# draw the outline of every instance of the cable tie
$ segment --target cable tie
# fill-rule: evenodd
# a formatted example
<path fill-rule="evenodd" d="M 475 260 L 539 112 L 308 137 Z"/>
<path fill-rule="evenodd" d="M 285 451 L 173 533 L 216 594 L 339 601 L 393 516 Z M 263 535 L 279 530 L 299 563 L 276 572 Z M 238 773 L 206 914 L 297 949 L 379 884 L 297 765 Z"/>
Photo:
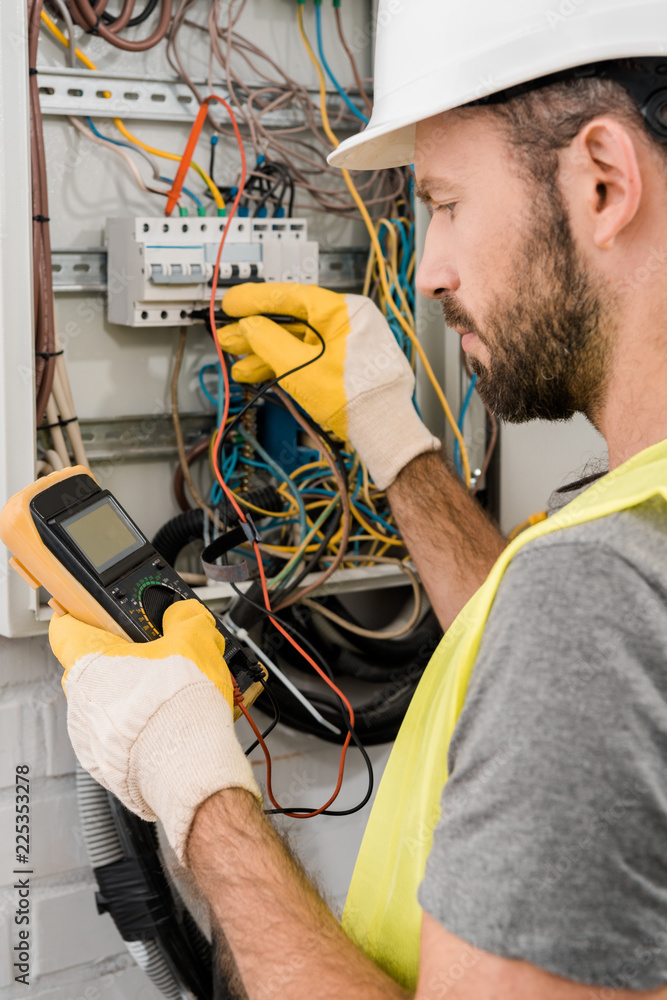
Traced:
<path fill-rule="evenodd" d="M 245 516 L 247 520 L 242 520 L 239 525 L 243 531 L 248 541 L 251 545 L 255 542 L 260 542 L 260 536 L 258 531 L 250 514 L 246 512 Z"/>
<path fill-rule="evenodd" d="M 97 13 L 97 18 L 96 22 L 94 26 L 88 29 L 86 33 L 93 35 L 99 34 L 98 30 L 101 19 L 101 15 Z"/>
<path fill-rule="evenodd" d="M 248 639 L 248 633 L 246 629 L 234 625 L 234 633 L 241 643 L 246 643 Z"/>
<path fill-rule="evenodd" d="M 60 418 L 58 421 L 47 424 L 41 424 L 39 428 L 41 430 L 51 429 L 57 427 L 64 427 L 73 422 L 77 421 L 78 417 L 75 416 L 71 418 L 65 419 Z"/>
<path fill-rule="evenodd" d="M 41 223 L 50 223 L 50 217 L 40 214 L 32 216 L 33 221 Z"/>
<path fill-rule="evenodd" d="M 38 351 L 35 352 L 36 357 L 39 357 L 47 361 L 50 358 L 60 356 L 64 354 L 64 349 L 59 350 L 54 352 Z"/>
<path fill-rule="evenodd" d="M 33 76 L 38 74 L 39 70 L 35 67 L 30 67 L 29 70 L 29 76 Z"/>

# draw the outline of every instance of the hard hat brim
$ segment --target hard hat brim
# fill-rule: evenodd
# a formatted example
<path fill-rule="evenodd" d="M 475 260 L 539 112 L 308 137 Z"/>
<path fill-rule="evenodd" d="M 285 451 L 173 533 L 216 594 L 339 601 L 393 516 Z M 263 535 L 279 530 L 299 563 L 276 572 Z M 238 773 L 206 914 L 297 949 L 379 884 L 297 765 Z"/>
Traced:
<path fill-rule="evenodd" d="M 402 166 L 414 163 L 416 121 L 397 128 L 393 123 L 382 126 L 368 127 L 363 131 L 343 141 L 326 159 L 329 164 L 338 168 L 369 170 Z"/>

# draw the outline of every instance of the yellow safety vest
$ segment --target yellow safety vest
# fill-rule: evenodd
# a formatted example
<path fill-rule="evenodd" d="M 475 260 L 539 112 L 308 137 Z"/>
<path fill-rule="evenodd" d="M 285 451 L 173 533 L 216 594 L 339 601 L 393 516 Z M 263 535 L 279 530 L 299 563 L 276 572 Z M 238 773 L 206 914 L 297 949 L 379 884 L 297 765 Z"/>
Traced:
<path fill-rule="evenodd" d="M 439 820 L 441 794 L 448 777 L 447 756 L 451 737 L 461 711 L 484 628 L 499 585 L 510 560 L 522 546 L 544 535 L 639 505 L 660 494 L 667 502 L 667 439 L 639 453 L 618 468 L 602 477 L 552 517 L 526 530 L 503 551 L 483 585 L 469 601 L 444 636 L 422 677 L 400 730 L 382 779 L 358 856 L 343 915 L 343 927 L 351 939 L 396 981 L 409 989 L 417 989 L 422 913 L 416 897 L 431 847 L 434 829 Z"/>

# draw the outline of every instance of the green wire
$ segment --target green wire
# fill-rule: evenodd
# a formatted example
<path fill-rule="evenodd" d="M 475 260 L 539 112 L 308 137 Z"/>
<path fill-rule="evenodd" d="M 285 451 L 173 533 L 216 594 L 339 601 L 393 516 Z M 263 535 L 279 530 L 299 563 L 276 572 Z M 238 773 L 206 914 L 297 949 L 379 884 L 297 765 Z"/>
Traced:
<path fill-rule="evenodd" d="M 310 541 L 317 532 L 339 501 L 339 496 L 333 497 L 333 499 L 319 516 L 297 550 L 289 561 L 283 568 L 270 582 L 271 589 L 282 581 L 292 570 L 300 560 Z"/>
<path fill-rule="evenodd" d="M 243 438 L 247 441 L 260 456 L 276 477 L 287 484 L 288 488 L 295 498 L 299 511 L 299 520 L 302 538 L 306 533 L 307 529 L 307 518 L 304 501 L 296 485 L 293 481 L 287 474 L 264 449 L 253 436 L 247 430 L 243 425 L 239 425 L 238 429 Z"/>

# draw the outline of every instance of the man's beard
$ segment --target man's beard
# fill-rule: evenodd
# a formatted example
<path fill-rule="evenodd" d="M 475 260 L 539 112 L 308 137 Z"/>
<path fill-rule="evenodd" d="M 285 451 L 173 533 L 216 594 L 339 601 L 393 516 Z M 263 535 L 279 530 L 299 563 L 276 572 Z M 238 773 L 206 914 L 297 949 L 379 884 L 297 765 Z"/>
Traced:
<path fill-rule="evenodd" d="M 488 368 L 470 354 L 467 361 L 477 377 L 476 389 L 489 410 L 500 419 L 517 424 L 534 419 L 567 420 L 577 412 L 583 412 L 594 422 L 604 402 L 611 360 L 609 334 L 606 328 L 609 300 L 603 305 L 602 292 L 577 251 L 563 199 L 555 185 L 547 192 L 541 187 L 529 223 L 529 234 L 520 252 L 508 295 L 498 296 L 487 310 L 488 318 L 479 329 L 473 318 L 450 297 L 443 298 L 442 306 L 448 326 L 475 332 L 491 354 Z"/>

